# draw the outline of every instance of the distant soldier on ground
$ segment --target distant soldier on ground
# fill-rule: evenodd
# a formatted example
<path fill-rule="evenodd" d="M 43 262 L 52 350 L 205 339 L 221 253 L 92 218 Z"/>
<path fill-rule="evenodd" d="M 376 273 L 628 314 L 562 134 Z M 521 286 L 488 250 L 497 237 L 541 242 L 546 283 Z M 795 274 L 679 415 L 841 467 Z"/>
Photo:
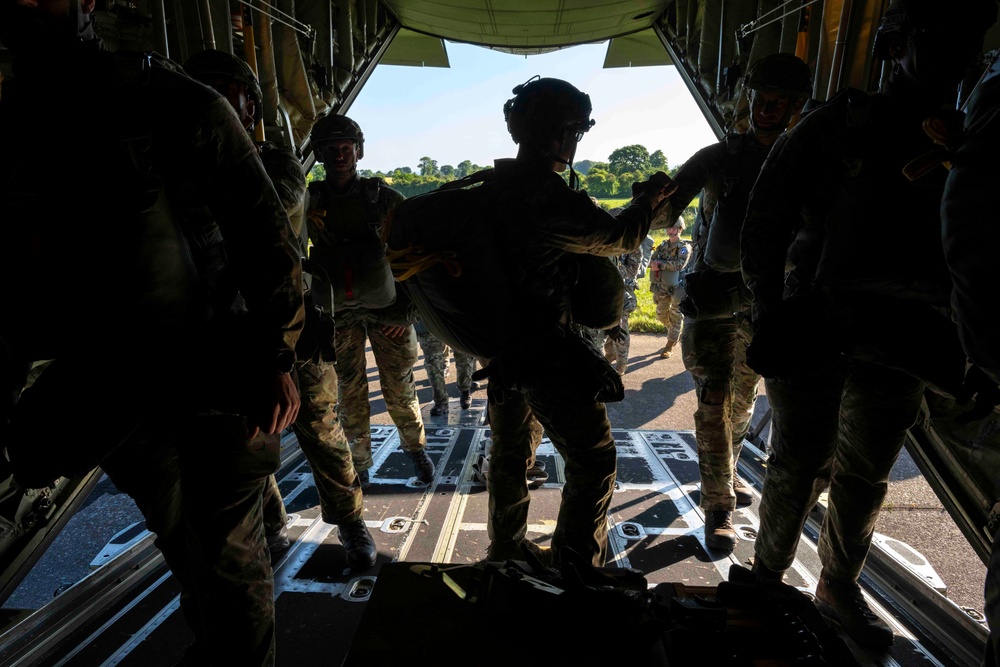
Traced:
<path fill-rule="evenodd" d="M 362 178 L 357 175 L 357 164 L 364 154 L 364 136 L 359 124 L 344 115 L 330 114 L 318 120 L 309 137 L 326 171 L 325 180 L 310 183 L 307 210 L 308 239 L 313 243 L 309 258 L 325 270 L 334 289 L 336 370 L 339 380 L 340 420 L 351 447 L 354 465 L 363 487 L 369 483 L 369 469 L 373 466 L 366 354 L 367 343 L 371 344 L 388 413 L 398 430 L 401 446 L 412 461 L 418 480 L 429 484 L 434 478 L 434 465 L 425 450 L 426 439 L 415 387 L 413 369 L 418 357 L 414 318 L 404 298 L 397 299 L 397 288 L 390 269 L 382 239 L 388 214 L 404 197 L 377 178 Z"/>
<path fill-rule="evenodd" d="M 476 360 L 474 356 L 450 348 L 428 331 L 419 319 L 415 326 L 417 336 L 424 358 L 425 368 L 432 387 L 434 404 L 429 412 L 433 416 L 448 415 L 448 406 L 447 377 L 450 353 L 454 355 L 460 399 L 461 410 L 468 410 L 471 406 L 471 395 L 472 375 L 475 370 Z"/>
<path fill-rule="evenodd" d="M 681 335 L 683 327 L 683 318 L 678 308 L 680 299 L 676 297 L 682 273 L 690 258 L 690 243 L 679 238 L 685 227 L 683 219 L 678 215 L 674 224 L 666 228 L 667 239 L 661 242 L 653 252 L 650 262 L 650 288 L 656 308 L 656 318 L 667 328 L 668 336 L 666 345 L 660 352 L 661 358 L 669 358 Z"/>
<path fill-rule="evenodd" d="M 878 93 L 846 90 L 810 113 L 775 143 L 755 183 L 740 237 L 743 275 L 753 295 L 753 335 L 746 362 L 764 377 L 774 415 L 753 568 L 760 580 L 779 580 L 793 561 L 805 519 L 828 482 L 830 495 L 817 549 L 823 568 L 815 594 L 822 611 L 844 627 L 860 645 L 886 648 L 894 639 L 893 630 L 871 611 L 857 582 L 869 551 L 891 470 L 921 407 L 928 367 L 939 377 L 964 378 L 966 356 L 958 349 L 954 324 L 941 313 L 949 307 L 951 285 L 941 246 L 940 204 L 947 172 L 939 166 L 912 180 L 904 171 L 913 161 L 938 149 L 922 128 L 926 119 L 954 122 L 957 86 L 981 48 L 984 35 L 997 16 L 994 1 L 958 0 L 945 13 L 931 0 L 892 0 L 876 31 L 873 56 L 887 62 Z M 932 326 L 952 334 L 935 339 L 934 355 L 927 355 L 926 341 Z M 858 262 L 858 238 L 874 261 Z M 789 259 L 795 267 L 786 275 Z"/>
<path fill-rule="evenodd" d="M 623 312 L 619 324 L 611 329 L 604 331 L 603 348 L 607 359 L 613 363 L 618 374 L 623 376 L 627 371 L 631 338 L 629 323 L 629 317 L 638 307 L 636 291 L 638 285 L 637 281 L 644 276 L 652 253 L 654 241 L 648 234 L 640 247 L 629 253 L 625 253 L 615 258 L 615 262 L 621 274 L 625 288 Z M 615 216 L 624 209 L 618 208 L 609 212 Z"/>

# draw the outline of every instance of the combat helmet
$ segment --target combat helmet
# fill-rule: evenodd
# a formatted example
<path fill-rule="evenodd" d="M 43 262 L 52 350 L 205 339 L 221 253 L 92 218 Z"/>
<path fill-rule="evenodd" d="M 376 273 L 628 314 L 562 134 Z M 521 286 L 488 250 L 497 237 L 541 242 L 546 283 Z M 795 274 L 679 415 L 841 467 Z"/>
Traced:
<path fill-rule="evenodd" d="M 319 119 L 314 125 L 310 133 L 310 139 L 315 150 L 319 152 L 324 144 L 339 140 L 353 140 L 358 146 L 358 160 L 364 156 L 364 136 L 359 124 L 347 116 L 331 113 Z"/>
<path fill-rule="evenodd" d="M 508 129 L 515 143 L 531 143 L 542 144 L 562 138 L 567 131 L 576 132 L 578 142 L 596 122 L 589 117 L 592 110 L 590 98 L 571 84 L 561 79 L 534 77 L 528 81 L 513 88 L 514 97 L 504 103 L 503 110 Z"/>
<path fill-rule="evenodd" d="M 812 91 L 811 73 L 807 64 L 795 55 L 788 53 L 772 53 L 764 56 L 755 61 L 750 67 L 747 73 L 744 86 L 749 90 L 778 93 L 809 98 Z"/>
<path fill-rule="evenodd" d="M 185 72 L 194 78 L 209 85 L 217 79 L 233 80 L 246 86 L 248 96 L 255 100 L 254 123 L 260 123 L 263 112 L 262 99 L 262 90 L 256 76 L 250 67 L 244 60 L 229 52 L 212 49 L 208 49 L 195 54 L 188 59 L 183 65 Z"/>
<path fill-rule="evenodd" d="M 997 19 L 997 5 L 995 0 L 955 0 L 945 11 L 937 0 L 892 0 L 881 19 L 875 34 L 873 45 L 873 56 L 880 60 L 888 60 L 890 56 L 888 34 L 904 34 L 916 27 L 948 21 L 959 21 L 972 25 L 991 26 Z"/>

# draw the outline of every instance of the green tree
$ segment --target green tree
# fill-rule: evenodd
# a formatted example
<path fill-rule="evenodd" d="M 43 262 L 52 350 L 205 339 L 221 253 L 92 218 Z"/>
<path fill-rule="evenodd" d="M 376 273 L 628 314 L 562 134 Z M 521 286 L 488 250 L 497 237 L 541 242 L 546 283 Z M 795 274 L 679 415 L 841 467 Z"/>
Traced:
<path fill-rule="evenodd" d="M 664 170 L 668 169 L 668 162 L 666 157 L 662 150 L 657 150 L 649 156 L 649 165 L 657 170 Z"/>
<path fill-rule="evenodd" d="M 626 172 L 630 172 L 643 171 L 649 167 L 650 157 L 648 150 L 644 146 L 638 145 L 630 145 L 615 150 L 609 157 L 610 170 L 614 173 L 620 175 Z"/>
<path fill-rule="evenodd" d="M 449 178 L 449 181 L 455 175 L 456 169 L 451 165 L 445 165 L 440 168 L 440 173 L 444 176 Z"/>
<path fill-rule="evenodd" d="M 587 177 L 587 190 L 590 195 L 597 197 L 610 197 L 614 195 L 618 185 L 618 180 L 616 176 L 604 169 L 592 167 L 588 173 Z"/>
<path fill-rule="evenodd" d="M 421 176 L 434 176 L 439 174 L 437 163 L 437 161 L 426 156 L 421 158 L 418 167 Z"/>
<path fill-rule="evenodd" d="M 581 175 L 586 176 L 594 164 L 591 160 L 582 160 L 574 163 L 573 168 Z"/>
<path fill-rule="evenodd" d="M 463 178 L 469 174 L 472 173 L 473 165 L 470 160 L 465 160 L 458 164 L 455 170 L 455 174 L 456 178 Z"/>

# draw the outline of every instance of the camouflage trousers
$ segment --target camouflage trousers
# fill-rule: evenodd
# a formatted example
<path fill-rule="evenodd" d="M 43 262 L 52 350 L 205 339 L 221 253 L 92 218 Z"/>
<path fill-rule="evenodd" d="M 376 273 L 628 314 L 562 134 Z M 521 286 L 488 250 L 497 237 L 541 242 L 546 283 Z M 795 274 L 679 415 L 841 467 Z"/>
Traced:
<path fill-rule="evenodd" d="M 629 327 L 629 315 L 636 310 L 637 304 L 634 292 L 630 293 L 626 287 L 626 305 L 618 326 L 624 331 L 624 338 L 620 341 L 616 341 L 607 336 L 603 331 L 600 332 L 601 340 L 596 340 L 599 350 L 603 346 L 605 357 L 614 364 L 616 370 L 621 376 L 627 372 L 631 337 Z"/>
<path fill-rule="evenodd" d="M 736 509 L 736 499 L 733 489 L 733 480 L 744 439 L 749 429 L 761 377 L 746 365 L 746 350 L 752 336 L 752 327 L 747 318 L 741 315 L 728 318 L 700 320 L 686 319 L 681 339 L 684 365 L 694 379 L 698 406 L 694 416 L 701 483 L 700 506 L 707 511 Z"/>
<path fill-rule="evenodd" d="M 837 370 L 789 379 L 764 380 L 773 415 L 770 448 L 760 510 L 760 526 L 754 552 L 768 568 L 781 571 L 791 566 L 805 521 L 821 492 L 829 485 L 828 504 L 819 539 L 819 557 L 827 573 L 838 579 L 857 580 L 866 559 L 878 515 L 887 490 L 888 477 L 904 442 L 906 432 L 914 423 L 920 408 L 924 383 L 901 371 L 875 364 L 850 360 Z"/>
<path fill-rule="evenodd" d="M 556 560 L 562 548 L 571 548 L 597 566 L 604 566 L 607 549 L 608 517 L 616 475 L 616 450 L 604 404 L 595 401 L 587 404 L 562 400 L 559 392 L 508 392 L 501 403 L 496 402 L 494 383 L 488 386 L 491 434 L 490 463 L 488 474 L 489 506 L 487 527 L 490 540 L 490 555 L 509 552 L 526 535 L 530 498 L 526 477 L 544 430 L 565 462 L 565 483 L 551 544 Z"/>
<path fill-rule="evenodd" d="M 338 416 L 338 377 L 334 363 L 307 363 L 299 364 L 297 372 L 301 401 L 300 411 L 293 427 L 301 449 L 309 462 L 318 494 L 323 522 L 337 524 L 362 519 L 363 501 L 362 492 L 352 459 L 351 449 Z"/>
<path fill-rule="evenodd" d="M 425 367 L 432 388 L 435 405 L 447 405 L 448 397 L 446 378 L 447 373 L 449 348 L 445 344 L 430 333 L 416 334 L 423 354 Z M 466 392 L 470 390 L 472 379 L 472 375 L 475 370 L 476 357 L 456 350 L 451 350 L 454 356 L 457 376 L 457 384 L 460 392 Z"/>
<path fill-rule="evenodd" d="M 656 319 L 667 328 L 668 341 L 676 343 L 680 338 L 684 322 L 683 316 L 679 310 L 679 304 L 683 296 L 678 289 L 669 294 L 654 292 L 653 299 L 656 309 Z"/>
<path fill-rule="evenodd" d="M 336 356 L 336 372 L 339 378 L 340 420 L 351 448 L 355 470 L 360 472 L 370 469 L 373 465 L 371 446 L 370 410 L 366 354 L 366 342 L 370 342 L 375 359 L 382 393 L 390 417 L 398 430 L 402 448 L 407 451 L 418 451 L 426 445 L 426 438 L 414 381 L 413 369 L 418 357 L 416 335 L 412 325 L 401 339 L 393 339 L 386 335 L 379 325 L 357 321 L 349 325 L 336 328 L 335 340 Z"/>
<path fill-rule="evenodd" d="M 195 644 L 188 651 L 188 658 L 205 665 L 274 665 L 274 592 L 272 572 L 262 526 L 261 499 L 265 480 L 279 465 L 280 435 L 260 435 L 248 443 L 245 419 L 224 414 L 191 418 L 166 431 L 162 421 L 141 428 L 127 441 L 100 463 L 117 488 L 131 496 L 146 519 L 147 526 L 156 536 L 156 544 L 180 584 L 182 613 L 195 636 Z"/>

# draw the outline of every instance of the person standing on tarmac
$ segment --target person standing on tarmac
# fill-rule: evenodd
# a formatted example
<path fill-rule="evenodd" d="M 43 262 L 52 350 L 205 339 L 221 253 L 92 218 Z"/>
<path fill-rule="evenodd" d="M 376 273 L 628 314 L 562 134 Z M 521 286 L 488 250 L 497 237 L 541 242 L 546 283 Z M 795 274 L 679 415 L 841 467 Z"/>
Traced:
<path fill-rule="evenodd" d="M 940 311 L 948 308 L 951 286 L 942 251 L 940 207 L 946 172 L 940 166 L 913 180 L 903 173 L 913 160 L 938 149 L 922 128 L 926 119 L 954 122 L 957 87 L 981 47 L 985 32 L 997 17 L 993 1 L 961 0 L 944 11 L 932 0 L 892 0 L 878 26 L 873 55 L 889 64 L 877 94 L 848 89 L 810 113 L 774 144 L 753 189 L 741 235 L 742 272 L 753 297 L 754 336 L 747 352 L 747 363 L 764 377 L 774 415 L 753 568 L 760 581 L 779 581 L 794 559 L 805 519 L 828 482 L 829 498 L 817 548 L 823 567 L 816 593 L 819 608 L 862 645 L 879 649 L 893 643 L 893 630 L 869 609 L 858 583 L 893 466 L 920 408 L 925 385 L 911 365 L 933 364 L 940 374 L 964 377 L 965 354 L 945 354 L 951 342 L 935 338 L 935 355 L 926 355 L 927 333 L 932 326 L 955 327 Z M 857 261 L 858 238 L 874 261 Z M 795 264 L 786 277 L 787 260 Z"/>
<path fill-rule="evenodd" d="M 364 154 L 364 136 L 358 123 L 344 115 L 330 114 L 318 120 L 309 134 L 314 150 L 326 169 L 325 180 L 310 183 L 307 210 L 308 239 L 312 244 L 310 258 L 326 271 L 334 290 L 336 372 L 338 377 L 340 420 L 351 447 L 354 465 L 363 488 L 370 484 L 369 469 L 373 467 L 366 353 L 366 342 L 371 344 L 387 409 L 398 430 L 402 448 L 411 459 L 419 482 L 432 483 L 436 468 L 425 450 L 426 438 L 415 387 L 413 368 L 419 356 L 413 320 L 406 298 L 397 299 L 397 287 L 386 258 L 383 237 L 387 217 L 404 197 L 377 178 L 362 178 L 357 175 L 357 164 Z"/>
<path fill-rule="evenodd" d="M 748 130 L 732 134 L 698 151 L 680 167 L 674 178 L 678 186 L 662 213 L 676 216 L 700 193 L 697 224 L 698 240 L 689 265 L 683 310 L 687 311 L 681 341 L 684 364 L 695 382 L 698 406 L 694 416 L 701 483 L 700 504 L 705 513 L 705 543 L 712 549 L 732 550 L 738 540 L 731 520 L 734 509 L 752 504 L 753 495 L 736 473 L 736 464 L 751 423 L 760 377 L 746 365 L 746 350 L 752 335 L 748 300 L 731 298 L 745 293 L 740 272 L 739 237 L 751 189 L 772 145 L 789 125 L 811 93 L 811 75 L 807 64 L 792 54 L 781 53 L 764 56 L 750 65 L 743 85 L 748 92 Z"/>
<path fill-rule="evenodd" d="M 472 375 L 475 370 L 476 361 L 475 357 L 457 350 L 452 350 L 430 332 L 419 319 L 415 325 L 417 338 L 424 357 L 426 371 L 432 387 L 434 404 L 430 410 L 431 416 L 447 416 L 449 403 L 446 378 L 448 373 L 449 355 L 454 354 L 457 377 L 457 383 L 460 393 L 460 404 L 462 411 L 471 408 L 471 395 Z"/>
<path fill-rule="evenodd" d="M 76 2 L 0 0 L 0 39 L 14 54 L 14 73 L 0 95 L 0 217 L 7 222 L 0 245 L 4 317 L 0 326 L 4 365 L 40 359 L 54 359 L 17 401 L 4 442 L 17 483 L 35 489 L 60 476 L 79 476 L 99 464 L 119 489 L 134 498 L 181 588 L 181 609 L 195 639 L 183 657 L 189 665 L 274 665 L 274 588 L 260 516 L 262 486 L 279 462 L 279 433 L 295 419 L 300 401 L 290 372 L 303 317 L 301 270 L 289 223 L 256 149 L 228 101 L 186 75 L 177 64 L 155 55 L 106 51 L 93 29 L 93 0 Z M 214 307 L 232 302 L 204 281 L 191 257 L 197 243 L 185 235 L 202 219 L 212 219 L 225 239 L 226 266 L 220 280 L 243 296 L 238 313 Z M 56 154 L 66 175 L 55 188 L 40 178 Z M 65 437 L 83 424 L 93 425 L 98 436 L 87 439 Z M 92 323 L 67 330 L 66 323 Z"/>
<path fill-rule="evenodd" d="M 678 308 L 680 300 L 678 290 L 682 273 L 690 258 L 690 244 L 679 237 L 685 226 L 679 212 L 674 223 L 665 229 L 667 237 L 653 252 L 650 262 L 651 279 L 650 288 L 656 308 L 656 319 L 668 329 L 668 341 L 660 353 L 660 358 L 669 358 L 681 335 L 683 327 L 683 318 Z"/>
<path fill-rule="evenodd" d="M 197 80 L 213 88 L 230 102 L 248 133 L 252 138 L 255 126 L 263 121 L 262 91 L 257 77 L 245 61 L 234 54 L 224 51 L 208 49 L 191 56 L 183 65 L 184 71 Z M 257 145 L 264 167 L 276 190 L 290 221 L 296 220 L 302 206 L 306 189 L 306 182 L 300 159 L 291 150 L 283 149 L 273 142 L 267 141 Z M 266 540 L 272 562 L 289 548 L 286 508 L 274 475 L 270 475 L 265 486 L 262 509 Z M 196 236 L 196 243 L 203 248 L 198 255 L 207 259 L 202 276 L 222 268 L 224 260 L 224 242 L 216 226 L 209 235 Z M 300 235 L 293 222 L 293 230 Z"/>
<path fill-rule="evenodd" d="M 601 390 L 607 376 L 620 385 L 620 379 L 596 348 L 572 331 L 572 289 L 577 275 L 574 253 L 612 257 L 636 249 L 646 236 L 654 207 L 669 193 L 670 179 L 661 172 L 634 190 L 641 192 L 617 218 L 594 205 L 586 193 L 572 190 L 558 173 L 571 164 L 578 142 L 592 126 L 590 97 L 566 81 L 550 78 L 534 78 L 516 87 L 503 109 L 507 127 L 518 148 L 516 159 L 496 160 L 494 172 L 480 187 L 488 203 L 482 211 L 495 234 L 496 248 L 513 277 L 510 284 L 522 322 L 500 353 L 480 373 L 488 376 L 489 417 L 492 434 L 488 475 L 489 509 L 487 526 L 490 542 L 486 560 L 524 559 L 525 549 L 555 562 L 579 558 L 598 567 L 604 564 L 607 547 L 607 520 L 616 474 L 616 451 Z M 565 462 L 566 477 L 550 554 L 525 539 L 529 504 L 526 465 L 534 458 L 532 430 L 539 422 Z M 521 359 L 528 350 L 533 356 L 526 365 Z"/>

